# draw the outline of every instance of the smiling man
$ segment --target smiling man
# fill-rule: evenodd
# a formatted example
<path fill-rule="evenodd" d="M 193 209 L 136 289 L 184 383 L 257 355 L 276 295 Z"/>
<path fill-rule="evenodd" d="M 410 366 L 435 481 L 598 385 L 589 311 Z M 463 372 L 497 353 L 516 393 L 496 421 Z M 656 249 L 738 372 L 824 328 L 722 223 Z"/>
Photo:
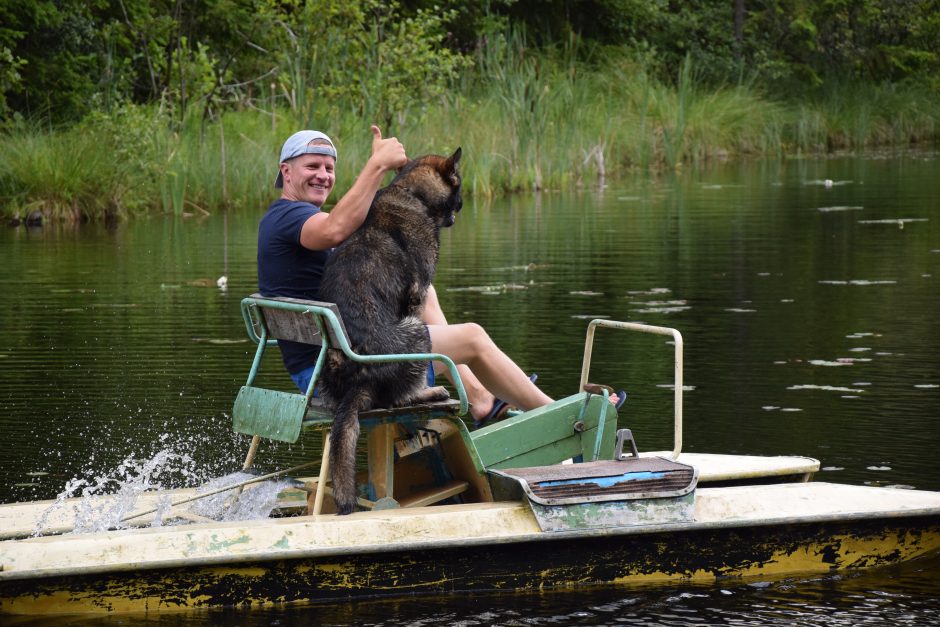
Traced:
<path fill-rule="evenodd" d="M 331 139 L 320 131 L 304 130 L 289 137 L 282 147 L 275 187 L 282 189 L 281 196 L 270 205 L 259 225 L 258 254 L 258 277 L 262 296 L 317 300 L 325 263 L 333 248 L 347 239 L 366 219 L 371 203 L 387 172 L 401 168 L 408 160 L 403 146 L 395 137 L 383 139 L 380 129 L 372 125 L 372 154 L 351 188 L 328 213 L 320 210 L 334 187 L 337 151 Z M 422 317 L 427 326 L 433 352 L 445 354 L 456 362 L 471 405 L 471 413 L 477 425 L 504 417 L 509 405 L 528 410 L 545 405 L 553 400 L 535 385 L 535 376 L 528 376 L 498 347 L 480 325 L 473 323 L 448 324 L 432 285 L 428 292 Z M 298 389 L 306 390 L 314 369 L 318 350 L 310 345 L 278 341 L 284 363 Z M 619 406 L 624 398 L 621 394 L 610 397 Z"/>
<path fill-rule="evenodd" d="M 383 138 L 379 127 L 372 125 L 372 154 L 351 188 L 328 213 L 320 210 L 334 187 L 337 152 L 331 139 L 322 132 L 310 130 L 299 131 L 288 138 L 282 146 L 275 186 L 282 189 L 281 196 L 271 204 L 259 224 L 258 255 L 258 274 L 260 293 L 265 296 L 281 296 L 311 300 L 317 300 L 324 265 L 331 249 L 349 237 L 365 220 L 372 200 L 386 173 L 407 164 L 406 150 L 396 138 Z M 312 346 L 284 341 L 279 343 L 287 371 L 293 374 L 305 369 L 315 360 L 316 350 Z"/>
<path fill-rule="evenodd" d="M 320 210 L 334 187 L 337 152 L 333 143 L 327 135 L 318 131 L 306 130 L 295 133 L 283 144 L 275 187 L 282 189 L 281 196 L 270 205 L 259 226 L 258 269 L 261 294 L 316 299 L 323 265 L 330 249 L 342 242 L 361 225 L 367 215 L 370 204 L 386 173 L 408 163 L 403 145 L 395 138 L 383 139 L 380 129 L 373 125 L 371 129 L 373 136 L 372 155 L 351 188 L 329 213 Z"/>

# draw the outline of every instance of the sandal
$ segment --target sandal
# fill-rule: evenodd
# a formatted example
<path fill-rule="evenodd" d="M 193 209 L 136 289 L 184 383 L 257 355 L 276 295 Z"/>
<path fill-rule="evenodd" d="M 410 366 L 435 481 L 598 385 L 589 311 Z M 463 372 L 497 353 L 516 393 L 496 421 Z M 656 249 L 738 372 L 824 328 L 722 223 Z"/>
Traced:
<path fill-rule="evenodd" d="M 625 403 L 627 395 L 624 389 L 615 391 L 612 387 L 606 385 L 589 383 L 584 386 L 584 391 L 590 394 L 601 395 L 606 391 L 609 396 L 616 394 L 618 398 L 617 402 L 614 405 L 615 409 L 619 411 Z"/>
<path fill-rule="evenodd" d="M 494 398 L 494 402 L 490 411 L 487 415 L 480 419 L 474 421 L 476 427 L 481 427 L 491 421 L 496 421 L 502 419 L 509 410 L 509 406 L 507 402 L 498 398 Z M 534 373 L 529 376 L 529 380 L 534 383 L 538 378 L 538 373 Z"/>

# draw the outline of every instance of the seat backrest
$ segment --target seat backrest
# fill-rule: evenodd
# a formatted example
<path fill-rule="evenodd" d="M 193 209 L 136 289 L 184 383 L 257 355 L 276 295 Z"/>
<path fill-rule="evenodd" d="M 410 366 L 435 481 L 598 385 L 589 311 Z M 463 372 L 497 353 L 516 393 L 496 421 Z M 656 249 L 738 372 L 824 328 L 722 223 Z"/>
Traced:
<path fill-rule="evenodd" d="M 265 297 L 254 293 L 246 302 L 245 306 L 254 311 L 267 329 L 269 339 L 280 339 L 318 346 L 322 344 L 317 317 L 322 322 L 331 346 L 336 347 L 342 345 L 339 335 L 346 337 L 346 332 L 337 306 L 331 303 L 283 297 Z M 325 311 L 331 312 L 335 316 L 336 326 L 329 318 Z"/>
<path fill-rule="evenodd" d="M 349 344 L 336 304 L 282 297 L 263 297 L 257 293 L 242 300 L 242 311 L 248 334 L 258 345 L 246 385 L 241 387 L 233 408 L 233 427 L 236 432 L 287 442 L 296 442 L 313 390 L 313 380 L 305 394 L 272 390 L 253 386 L 266 347 L 274 344 L 276 340 L 288 340 L 321 347 L 317 369 L 322 361 L 324 344 L 321 330 L 326 333 L 328 346 L 340 348 Z"/>
<path fill-rule="evenodd" d="M 326 348 L 342 350 L 349 358 L 360 362 L 375 363 L 416 360 L 441 360 L 450 372 L 460 398 L 459 415 L 465 414 L 469 407 L 465 391 L 453 361 L 443 355 L 426 353 L 382 355 L 358 355 L 353 352 L 337 306 L 331 303 L 280 297 L 265 297 L 255 294 L 242 300 L 242 312 L 248 334 L 258 345 L 246 384 L 240 390 L 233 409 L 233 427 L 236 432 L 259 436 L 286 442 L 296 441 L 311 400 L 319 374 L 326 357 Z M 300 394 L 255 387 L 254 383 L 266 348 L 275 344 L 277 340 L 287 340 L 321 347 L 306 394 Z M 324 343 L 321 333 L 325 333 L 328 341 Z"/>

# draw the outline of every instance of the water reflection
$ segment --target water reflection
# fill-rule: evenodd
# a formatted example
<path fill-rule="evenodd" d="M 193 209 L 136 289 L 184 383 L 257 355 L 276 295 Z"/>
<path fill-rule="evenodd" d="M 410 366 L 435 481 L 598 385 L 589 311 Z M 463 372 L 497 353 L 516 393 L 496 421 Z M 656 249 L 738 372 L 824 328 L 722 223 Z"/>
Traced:
<path fill-rule="evenodd" d="M 823 461 L 819 480 L 940 489 L 940 472 L 929 456 L 940 435 L 933 411 L 940 399 L 940 343 L 935 312 L 940 304 L 940 161 L 931 155 L 775 161 L 729 165 L 679 176 L 621 181 L 600 192 L 543 194 L 468 205 L 444 238 L 437 289 L 451 321 L 475 320 L 555 397 L 571 393 L 577 385 L 587 320 L 596 316 L 680 328 L 686 341 L 685 450 L 708 452 L 810 455 Z M 247 207 L 195 221 L 155 217 L 114 225 L 0 229 L 3 345 L 0 349 L 0 429 L 0 501 L 55 497 L 70 479 L 88 477 L 115 468 L 128 456 L 143 460 L 160 451 L 167 436 L 184 447 L 199 472 L 189 486 L 239 469 L 248 439 L 231 433 L 229 411 L 251 361 L 237 302 L 255 290 L 255 236 L 261 208 Z M 830 611 L 850 625 L 875 607 L 880 620 L 915 624 L 926 611 L 938 612 L 936 576 L 919 577 L 914 570 L 888 576 L 754 587 L 749 585 L 631 594 L 620 591 L 505 599 L 421 601 L 428 611 L 407 614 L 414 623 L 487 622 L 491 603 L 498 623 L 610 623 L 626 618 L 647 623 L 801 622 L 820 625 Z M 672 348 L 662 339 L 604 330 L 596 343 L 592 379 L 627 389 L 631 397 L 620 420 L 633 429 L 643 450 L 672 448 Z M 264 471 L 288 467 L 316 456 L 318 441 L 306 438 L 294 445 L 265 444 L 259 453 Z M 272 361 L 261 372 L 262 382 L 290 387 L 289 380 Z M 318 616 L 335 623 L 354 612 L 341 608 Z M 366 612 L 363 623 L 389 620 Z M 280 622 L 292 622 L 294 613 L 276 613 Z"/>
<path fill-rule="evenodd" d="M 940 563 L 935 560 L 922 560 L 901 568 L 881 570 L 877 579 L 867 574 L 753 582 L 730 581 L 711 586 L 694 585 L 640 588 L 599 588 L 576 593 L 559 591 L 528 594 L 457 594 L 440 597 L 415 597 L 307 607 L 300 606 L 250 611 L 228 610 L 211 613 L 213 625 L 353 625 L 390 627 L 403 626 L 497 625 L 514 626 L 543 625 L 758 625 L 848 627 L 863 624 L 933 626 L 940 592 L 934 576 Z M 207 621 L 207 612 L 171 616 L 135 617 L 130 624 L 199 625 Z M 109 624 L 113 621 L 91 621 Z"/>

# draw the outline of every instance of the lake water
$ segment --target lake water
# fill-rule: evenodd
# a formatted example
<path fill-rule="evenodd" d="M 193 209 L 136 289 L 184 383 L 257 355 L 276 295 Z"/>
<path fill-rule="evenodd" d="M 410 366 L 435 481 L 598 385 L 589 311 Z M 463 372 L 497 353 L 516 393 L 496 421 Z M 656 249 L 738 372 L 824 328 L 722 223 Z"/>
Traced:
<path fill-rule="evenodd" d="M 818 480 L 940 490 L 940 470 L 932 456 L 940 438 L 936 409 L 940 396 L 940 156 L 935 151 L 720 165 L 697 173 L 620 181 L 600 190 L 518 196 L 483 205 L 469 199 L 453 230 L 446 232 L 436 286 L 450 321 L 476 321 L 551 394 L 559 397 L 576 391 L 587 321 L 595 316 L 678 328 L 685 339 L 685 451 L 808 455 L 822 460 Z M 229 414 L 237 389 L 246 379 L 251 353 L 239 312 L 239 299 L 255 290 L 255 238 L 262 207 L 243 207 L 201 218 L 141 217 L 123 225 L 0 229 L 3 306 L 0 310 L 0 502 L 54 498 L 71 479 L 127 478 L 119 467 L 171 450 L 182 461 L 155 478 L 165 485 L 204 482 L 239 468 L 249 439 L 231 434 Z M 940 613 L 940 559 L 866 573 L 798 580 L 517 595 L 479 595 L 213 615 L 214 622 L 237 624 L 614 624 L 933 624 Z M 672 347 L 661 337 L 600 330 L 590 379 L 629 390 L 621 425 L 632 428 L 642 451 L 672 448 Z M 258 456 L 265 470 L 285 467 L 317 455 L 310 441 L 291 446 L 263 446 Z M 261 373 L 267 382 L 290 384 L 274 360 Z M 153 618 L 163 624 L 200 623 L 205 615 Z M 227 291 L 215 286 L 222 275 L 229 277 Z"/>

